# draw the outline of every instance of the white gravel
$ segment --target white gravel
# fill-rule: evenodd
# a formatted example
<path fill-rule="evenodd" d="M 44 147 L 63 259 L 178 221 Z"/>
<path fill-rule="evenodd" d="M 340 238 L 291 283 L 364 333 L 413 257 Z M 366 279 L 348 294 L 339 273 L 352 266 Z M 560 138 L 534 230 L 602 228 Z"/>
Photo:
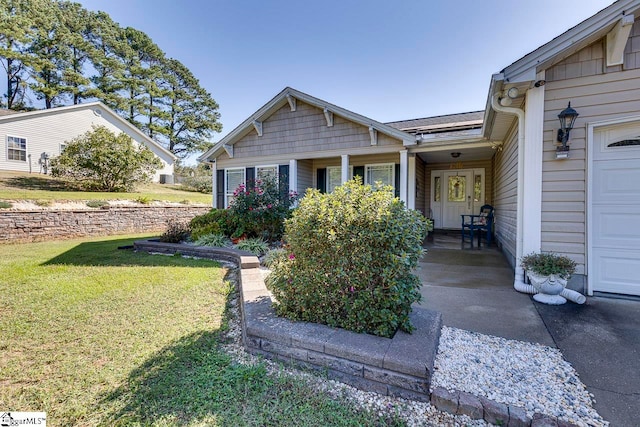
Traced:
<path fill-rule="evenodd" d="M 439 386 L 452 391 L 464 391 L 499 402 L 524 407 L 530 417 L 536 412 L 559 417 L 576 425 L 597 427 L 610 425 L 592 408 L 593 395 L 589 393 L 570 364 L 564 360 L 559 350 L 537 344 L 506 339 L 443 326 L 431 388 Z M 345 397 L 360 408 L 378 413 L 380 416 L 397 415 L 410 426 L 488 426 L 485 421 L 472 419 L 466 416 L 455 416 L 438 410 L 428 403 L 389 397 L 362 391 L 342 383 L 330 380 L 245 353 L 242 345 L 239 306 L 239 302 L 234 299 L 230 314 L 228 337 L 231 339 L 224 349 L 240 363 L 252 364 L 265 363 L 269 372 L 289 374 L 307 380 L 316 388 L 337 397 Z M 230 269 L 227 279 L 233 282 L 237 282 L 237 269 Z M 268 270 L 263 269 L 263 276 L 268 275 Z"/>
<path fill-rule="evenodd" d="M 455 328 L 443 327 L 432 382 L 432 388 L 438 386 L 451 390 L 464 391 L 502 403 L 523 407 L 531 418 L 535 412 L 556 416 L 580 426 L 605 426 L 609 425 L 592 407 L 593 395 L 589 393 L 571 365 L 564 360 L 560 351 L 546 346 L 481 334 Z"/>

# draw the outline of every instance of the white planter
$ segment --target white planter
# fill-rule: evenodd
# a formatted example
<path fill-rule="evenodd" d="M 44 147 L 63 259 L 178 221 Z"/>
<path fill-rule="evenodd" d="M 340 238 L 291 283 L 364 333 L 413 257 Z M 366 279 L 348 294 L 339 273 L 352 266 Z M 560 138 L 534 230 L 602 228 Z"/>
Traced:
<path fill-rule="evenodd" d="M 539 292 L 533 296 L 534 300 L 545 304 L 558 305 L 566 303 L 566 299 L 559 294 L 563 291 L 567 284 L 567 280 L 555 275 L 545 276 L 536 274 L 535 272 L 526 271 L 532 286 Z"/>

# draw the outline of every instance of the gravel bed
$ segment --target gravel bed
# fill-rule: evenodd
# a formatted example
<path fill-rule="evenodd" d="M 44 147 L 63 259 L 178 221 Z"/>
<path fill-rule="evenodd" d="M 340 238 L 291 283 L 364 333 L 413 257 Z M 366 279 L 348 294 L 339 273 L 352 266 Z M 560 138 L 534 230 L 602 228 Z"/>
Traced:
<path fill-rule="evenodd" d="M 592 407 L 593 395 L 589 393 L 571 365 L 564 360 L 560 351 L 546 346 L 481 334 L 443 326 L 432 382 L 432 389 L 438 386 L 451 390 L 464 391 L 502 403 L 524 407 L 530 417 L 536 412 L 555 416 L 580 426 L 607 426 L 608 424 Z"/>

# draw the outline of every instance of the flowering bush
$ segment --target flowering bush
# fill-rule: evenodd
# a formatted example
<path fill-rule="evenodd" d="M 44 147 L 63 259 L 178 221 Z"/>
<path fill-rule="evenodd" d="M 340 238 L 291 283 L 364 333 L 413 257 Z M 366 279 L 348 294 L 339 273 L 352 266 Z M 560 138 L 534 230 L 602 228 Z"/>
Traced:
<path fill-rule="evenodd" d="M 290 216 L 292 207 L 297 198 L 297 193 L 284 191 L 283 187 L 278 185 L 275 179 L 270 179 L 249 181 L 246 185 L 241 185 L 234 191 L 233 198 L 230 204 L 229 209 L 236 222 L 236 228 L 233 233 L 233 237 L 238 237 L 245 234 L 249 237 L 260 237 L 272 241 L 280 239 L 284 230 L 284 220 Z"/>
<path fill-rule="evenodd" d="M 353 179 L 330 194 L 322 194 L 316 190 L 308 190 L 292 217 L 286 221 L 286 251 L 273 259 L 267 285 L 277 300 L 276 310 L 278 314 L 296 320 L 304 320 L 387 337 L 392 336 L 398 328 L 409 332 L 413 329 L 409 319 L 412 304 L 420 300 L 420 281 L 412 272 L 423 252 L 422 243 L 426 233 L 426 223 L 423 216 L 417 211 L 405 209 L 403 202 L 393 196 L 392 188 L 365 186 Z"/>

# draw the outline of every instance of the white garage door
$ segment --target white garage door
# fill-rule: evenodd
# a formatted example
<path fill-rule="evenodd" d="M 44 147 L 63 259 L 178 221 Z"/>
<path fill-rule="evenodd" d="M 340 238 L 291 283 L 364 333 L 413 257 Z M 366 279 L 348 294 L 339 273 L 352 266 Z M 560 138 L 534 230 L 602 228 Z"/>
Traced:
<path fill-rule="evenodd" d="M 607 292 L 634 295 L 640 295 L 640 123 L 635 122 L 631 124 L 619 125 L 600 129 L 594 133 L 592 173 L 591 237 L 591 269 L 590 286 L 593 291 Z"/>

